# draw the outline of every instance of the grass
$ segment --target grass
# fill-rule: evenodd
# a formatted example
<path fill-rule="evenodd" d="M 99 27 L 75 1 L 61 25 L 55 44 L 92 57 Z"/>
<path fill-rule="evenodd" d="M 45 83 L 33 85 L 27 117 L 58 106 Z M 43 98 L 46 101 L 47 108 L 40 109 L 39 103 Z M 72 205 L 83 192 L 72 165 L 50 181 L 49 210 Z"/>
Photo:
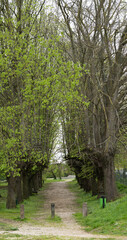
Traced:
<path fill-rule="evenodd" d="M 11 240 L 88 240 L 88 238 L 83 238 L 73 237 L 75 238 L 71 237 L 72 238 L 68 237 L 64 237 L 50 236 L 26 236 L 15 234 L 7 234 L 0 236 L 0 240 L 8 240 L 6 239 Z M 108 240 L 115 240 L 115 238 L 105 238 Z M 95 238 L 89 238 L 89 240 L 95 240 Z M 101 238 L 98 238 L 98 240 L 100 239 L 101 240 Z"/>
<path fill-rule="evenodd" d="M 122 194 L 122 197 L 113 202 L 107 203 L 105 208 L 104 209 L 100 207 L 99 198 L 98 200 L 96 196 L 92 197 L 90 193 L 86 193 L 81 189 L 80 188 L 76 182 L 77 181 L 73 181 L 69 183 L 69 188 L 76 193 L 77 197 L 77 202 L 81 209 L 83 202 L 87 202 L 88 206 L 88 215 L 87 217 L 83 217 L 81 212 L 79 209 L 79 212 L 75 214 L 76 221 L 81 224 L 80 225 L 84 226 L 86 230 L 93 233 L 107 234 L 122 235 L 120 234 L 125 235 L 127 236 L 127 194 L 125 194 L 127 189 L 127 187 L 122 186 L 120 185 L 118 186 L 121 194 Z"/>
<path fill-rule="evenodd" d="M 0 231 L 4 231 L 2 230 L 7 231 L 15 231 L 19 229 L 16 227 L 14 227 L 9 224 L 0 222 Z"/>
<path fill-rule="evenodd" d="M 55 240 L 64 240 L 64 238 L 60 238 L 55 236 L 25 236 L 17 234 L 6 234 L 1 236 L 0 235 L 0 240 L 7 240 L 5 239 L 15 240 L 19 239 L 20 240 L 50 240 L 48 239 Z M 71 240 L 70 238 L 69 240 Z"/>
<path fill-rule="evenodd" d="M 26 200 L 23 202 L 25 211 L 25 217 L 24 221 L 26 221 L 30 220 L 31 216 L 34 216 L 36 210 L 37 212 L 43 203 L 43 199 L 39 196 L 41 195 L 36 195 L 38 196 L 32 196 L 27 200 Z M 1 200 L 0 203 L 0 217 L 3 218 L 3 215 L 5 219 L 9 219 L 16 220 L 20 219 L 20 205 L 16 205 L 18 206 L 14 209 L 6 209 L 6 203 L 5 201 L 1 203 Z"/>
<path fill-rule="evenodd" d="M 25 219 L 22 221 L 28 222 L 26 221 L 30 221 L 32 217 L 34 217 L 37 211 L 39 211 L 40 208 L 42 208 L 44 201 L 44 200 L 41 194 L 33 194 L 31 197 L 23 202 L 25 211 Z M 20 205 L 16 205 L 18 206 L 14 209 L 6 209 L 6 198 L 7 192 L 6 185 L 4 188 L 3 184 L 1 188 L 0 186 L 0 193 L 2 197 L 0 199 L 0 218 L 2 218 L 14 220 L 20 220 Z M 41 190 L 45 188 L 45 186 L 41 189 Z"/>
<path fill-rule="evenodd" d="M 50 236 L 51 237 L 43 236 L 38 236 L 40 237 L 33 236 L 35 237 L 31 236 L 26 236 L 18 235 L 8 234 L 10 235 L 6 234 L 8 235 L 4 235 L 0 237 L 0 240 L 7 240 L 5 239 L 15 240 L 19 239 L 24 240 L 50 240 L 48 239 L 55 240 L 63 240 L 63 238 L 58 238 L 55 236 L 56 237 L 52 236 L 54 237 Z"/>
<path fill-rule="evenodd" d="M 58 182 L 65 181 L 64 179 L 60 179 L 56 178 L 58 179 L 48 178 L 45 180 L 45 184 L 46 183 Z"/>
<path fill-rule="evenodd" d="M 61 223 L 62 221 L 60 217 L 56 215 L 54 215 L 56 216 L 52 218 L 50 215 L 46 220 L 49 222 L 54 223 L 54 222 L 57 223 Z"/>

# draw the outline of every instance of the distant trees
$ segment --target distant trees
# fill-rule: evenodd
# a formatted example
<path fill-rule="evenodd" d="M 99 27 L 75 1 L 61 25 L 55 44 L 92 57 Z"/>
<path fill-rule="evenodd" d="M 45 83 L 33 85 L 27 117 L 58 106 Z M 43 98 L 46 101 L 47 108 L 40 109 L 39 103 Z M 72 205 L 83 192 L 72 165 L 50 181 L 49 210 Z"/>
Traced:
<path fill-rule="evenodd" d="M 48 169 L 45 170 L 45 176 L 49 178 L 60 179 L 62 179 L 62 177 L 67 177 L 68 175 L 72 175 L 73 173 L 67 164 L 66 164 L 62 162 L 57 162 L 58 161 L 54 162 L 51 162 L 49 165 Z"/>
<path fill-rule="evenodd" d="M 79 61 L 81 66 L 86 65 L 86 69 L 88 69 L 88 74 L 85 74 L 80 78 L 81 94 L 86 97 L 87 101 L 90 103 L 88 109 L 83 109 L 83 105 L 77 105 L 76 107 L 70 106 L 67 110 L 63 118 L 63 126 L 65 134 L 66 146 L 68 153 L 67 157 L 69 165 L 73 167 L 81 185 L 86 189 L 88 186 L 88 180 L 91 189 L 92 181 L 92 177 L 94 177 L 94 183 L 97 183 L 98 189 L 98 193 L 102 193 L 106 195 L 108 201 L 115 199 L 117 192 L 115 184 L 114 169 L 114 158 L 116 150 L 116 145 L 119 134 L 119 129 L 124 127 L 126 124 L 126 106 L 127 68 L 127 53 L 126 49 L 127 45 L 127 29 L 126 6 L 125 2 L 121 0 L 116 1 L 107 0 L 95 1 L 80 0 L 74 1 L 58 0 L 57 3 L 61 11 L 66 28 L 64 33 L 70 44 L 70 49 L 66 48 L 66 56 L 75 62 Z M 84 183 L 87 179 L 87 184 Z"/>

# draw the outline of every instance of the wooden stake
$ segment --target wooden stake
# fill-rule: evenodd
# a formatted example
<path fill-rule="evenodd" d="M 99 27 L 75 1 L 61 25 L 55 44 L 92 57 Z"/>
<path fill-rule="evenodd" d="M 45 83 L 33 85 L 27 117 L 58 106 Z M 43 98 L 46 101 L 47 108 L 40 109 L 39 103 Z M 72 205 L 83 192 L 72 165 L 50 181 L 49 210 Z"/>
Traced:
<path fill-rule="evenodd" d="M 21 219 L 24 219 L 24 205 L 20 205 L 20 215 Z"/>
<path fill-rule="evenodd" d="M 55 204 L 53 203 L 51 203 L 51 217 L 54 218 L 55 216 Z"/>
<path fill-rule="evenodd" d="M 88 215 L 88 211 L 87 204 L 86 202 L 84 203 L 83 204 L 83 215 L 84 217 Z"/>

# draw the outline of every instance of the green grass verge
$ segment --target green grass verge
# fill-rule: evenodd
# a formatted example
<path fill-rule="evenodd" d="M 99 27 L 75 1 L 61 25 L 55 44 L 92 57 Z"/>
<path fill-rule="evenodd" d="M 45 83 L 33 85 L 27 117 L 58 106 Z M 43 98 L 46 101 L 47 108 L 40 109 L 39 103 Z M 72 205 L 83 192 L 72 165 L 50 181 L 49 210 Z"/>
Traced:
<path fill-rule="evenodd" d="M 96 196 L 92 197 L 90 193 L 86 193 L 81 189 L 80 188 L 76 181 L 73 181 L 68 183 L 69 184 L 69 188 L 76 193 L 77 197 L 77 203 L 79 204 L 80 208 L 79 212 L 75 214 L 76 221 L 81 224 L 80 225 L 84 226 L 86 231 L 95 233 L 106 234 L 123 235 L 127 235 L 127 194 L 124 194 L 121 198 L 109 203 L 107 203 L 105 208 L 104 209 L 100 207 L 100 203 Z M 83 202 L 87 202 L 88 206 L 88 215 L 87 217 L 83 217 L 81 212 L 81 208 L 83 204 Z M 123 194 L 124 193 L 123 189 L 124 187 L 122 187 L 121 193 Z"/>
<path fill-rule="evenodd" d="M 23 201 L 25 212 L 25 219 L 22 221 L 28 221 L 33 217 L 35 216 L 37 211 L 43 207 L 44 199 L 42 195 L 42 194 L 37 193 L 39 194 L 33 194 L 33 195 L 29 197 L 29 199 Z M 6 209 L 6 199 L 7 191 L 6 187 L 4 188 L 0 188 L 0 193 L 2 197 L 0 199 L 0 218 L 10 219 L 13 220 L 20 220 L 20 205 L 16 205 L 18 206 L 14 209 Z M 47 184 L 41 189 L 41 190 L 45 189 L 45 188 Z"/>
<path fill-rule="evenodd" d="M 15 234 L 4 234 L 6 235 L 1 235 L 0 238 L 0 240 L 8 240 L 6 239 L 11 240 L 89 240 L 87 239 L 91 240 L 95 240 L 95 238 L 82 238 L 74 237 L 68 238 L 70 237 L 65 237 L 49 236 L 26 236 Z M 108 240 L 115 240 L 115 238 L 105 238 Z M 98 240 L 100 240 L 103 238 L 98 238 Z"/>
<path fill-rule="evenodd" d="M 12 225 L 5 223 L 0 222 L 0 231 L 16 231 L 19 229 L 17 227 L 13 227 Z"/>
<path fill-rule="evenodd" d="M 0 236 L 0 240 L 7 240 L 5 239 L 14 240 L 18 240 L 16 239 L 23 240 L 64 240 L 64 238 L 60 238 L 55 236 L 26 236 L 15 234 L 8 234 Z M 70 240 L 72 239 L 67 239 Z"/>

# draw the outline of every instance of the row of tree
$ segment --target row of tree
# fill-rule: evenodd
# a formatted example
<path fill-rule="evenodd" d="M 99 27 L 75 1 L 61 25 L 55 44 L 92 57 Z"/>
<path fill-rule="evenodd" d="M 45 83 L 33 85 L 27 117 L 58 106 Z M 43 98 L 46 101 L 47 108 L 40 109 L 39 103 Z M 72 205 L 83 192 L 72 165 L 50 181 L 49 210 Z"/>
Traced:
<path fill-rule="evenodd" d="M 63 108 L 62 101 L 70 101 L 74 94 L 73 88 L 79 84 L 78 78 L 81 74 L 81 67 L 71 61 L 65 61 L 60 48 L 60 34 L 58 35 L 57 23 L 54 15 L 50 13 L 46 13 L 44 7 L 45 1 L 22 1 L 6 1 L 2 0 L 0 8 L 0 24 L 1 28 L 0 33 L 1 37 L 0 42 L 0 61 L 1 71 L 0 75 L 1 79 L 0 86 L 0 118 L 1 122 L 0 129 L 0 155 L 1 169 L 3 169 L 7 177 L 8 185 L 7 208 L 11 208 L 16 207 L 16 203 L 21 201 L 26 198 L 41 187 L 43 169 L 48 166 L 49 161 L 51 157 L 52 149 L 58 125 L 58 109 Z M 70 88 L 70 81 L 71 79 L 72 88 Z"/>
<path fill-rule="evenodd" d="M 126 10 L 127 10 L 125 1 L 119 0 L 99 0 L 90 1 L 84 0 L 70 1 L 62 0 L 58 0 L 57 3 L 60 9 L 66 28 L 65 32 L 65 41 L 69 42 L 70 50 L 65 46 L 67 56 L 75 62 L 79 61 L 81 66 L 86 65 L 86 69 L 88 69 L 88 73 L 83 75 L 80 79 L 81 93 L 89 103 L 89 107 L 85 109 L 82 104 L 67 106 L 66 113 L 62 115 L 62 124 L 64 131 L 64 145 L 67 150 L 66 157 L 68 163 L 74 170 L 79 184 L 87 191 L 93 190 L 93 194 L 105 194 L 108 201 L 116 199 L 117 191 L 115 183 L 114 166 L 114 159 L 117 147 L 117 143 L 121 134 L 126 134 L 127 116 L 127 99 L 126 95 L 127 91 L 127 19 Z"/>

